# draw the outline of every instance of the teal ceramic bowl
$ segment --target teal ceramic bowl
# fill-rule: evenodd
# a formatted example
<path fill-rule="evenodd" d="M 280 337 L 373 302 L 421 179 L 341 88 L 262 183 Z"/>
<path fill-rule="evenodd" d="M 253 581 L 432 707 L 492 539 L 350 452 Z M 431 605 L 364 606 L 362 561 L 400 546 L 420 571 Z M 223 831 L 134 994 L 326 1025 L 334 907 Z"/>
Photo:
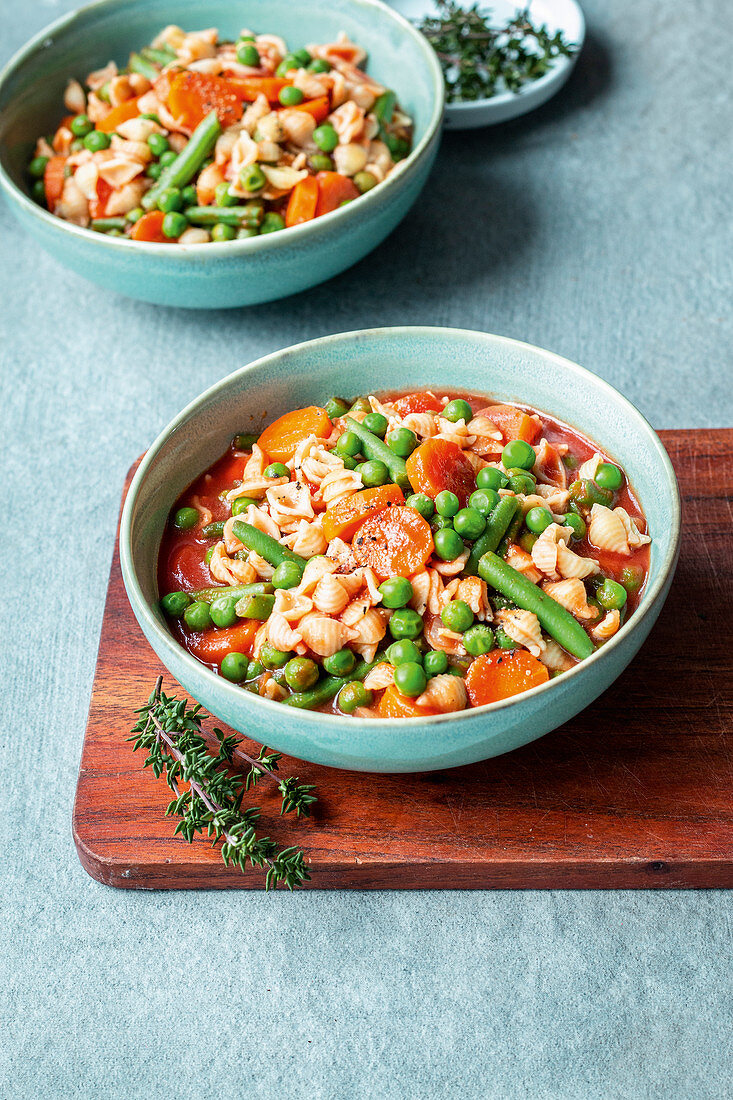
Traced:
<path fill-rule="evenodd" d="M 104 287 L 153 303 L 190 308 L 234 307 L 278 299 L 323 282 L 360 260 L 393 230 L 412 206 L 426 181 L 438 148 L 444 102 L 444 84 L 435 54 L 422 36 L 400 15 L 378 0 L 331 0 L 325 5 L 301 0 L 101 0 L 55 22 L 16 54 L 0 76 L 0 184 L 19 220 L 53 256 L 79 274 Z M 355 202 L 307 224 L 257 238 L 208 245 L 172 246 L 110 238 L 75 226 L 51 215 L 29 198 L 25 169 L 38 135 L 54 130 L 63 112 L 62 95 L 68 76 L 80 77 L 111 59 L 122 61 L 171 22 L 190 29 L 216 26 L 223 35 L 234 38 L 244 26 L 278 34 L 297 46 L 332 39 L 342 30 L 369 51 L 368 71 L 396 91 L 399 100 L 414 120 L 414 149 L 385 182 Z"/>
<path fill-rule="evenodd" d="M 441 769 L 493 757 L 526 744 L 572 718 L 611 684 L 638 651 L 659 614 L 673 577 L 679 546 L 680 510 L 677 483 L 667 453 L 647 421 L 622 395 L 590 372 L 550 352 L 503 337 L 453 329 L 407 327 L 344 333 L 293 346 L 241 368 L 204 393 L 171 422 L 147 452 L 131 485 L 122 516 L 120 546 L 123 577 L 135 615 L 158 657 L 185 689 L 221 720 L 271 747 L 305 760 L 341 768 L 375 772 L 406 772 Z M 652 537 L 650 573 L 640 605 L 614 638 L 592 656 L 562 676 L 513 699 L 452 715 L 397 721 L 360 719 L 300 711 L 251 695 L 202 666 L 173 639 L 158 608 L 157 555 L 169 511 L 177 496 L 226 449 L 235 432 L 260 430 L 265 422 L 296 406 L 325 403 L 330 395 L 432 387 L 440 391 L 447 378 L 465 389 L 535 406 L 577 427 L 623 464 L 647 518 Z"/>

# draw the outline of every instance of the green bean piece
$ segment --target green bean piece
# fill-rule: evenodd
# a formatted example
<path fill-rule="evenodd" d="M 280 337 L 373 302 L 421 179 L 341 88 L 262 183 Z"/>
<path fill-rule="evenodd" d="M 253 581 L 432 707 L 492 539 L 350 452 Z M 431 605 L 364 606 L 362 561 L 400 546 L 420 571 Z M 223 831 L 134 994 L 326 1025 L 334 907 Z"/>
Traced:
<path fill-rule="evenodd" d="M 355 666 L 352 672 L 341 677 L 330 676 L 322 678 L 317 685 L 309 691 L 294 693 L 284 700 L 285 704 L 301 709 L 313 709 L 333 698 L 345 684 L 355 680 L 363 681 L 367 674 L 379 661 L 368 663 L 360 661 Z"/>
<path fill-rule="evenodd" d="M 237 602 L 235 609 L 238 617 L 246 619 L 254 619 L 260 621 L 266 621 L 269 617 L 272 611 L 275 599 L 274 595 L 246 595 Z"/>
<path fill-rule="evenodd" d="M 583 628 L 567 610 L 495 554 L 490 551 L 482 556 L 478 568 L 479 576 L 500 593 L 515 602 L 518 607 L 533 612 L 543 627 L 561 646 L 578 659 L 584 659 L 594 652 L 593 643 Z"/>
<path fill-rule="evenodd" d="M 592 479 L 578 479 L 571 484 L 569 490 L 570 502 L 590 510 L 595 503 L 610 507 L 613 500 L 613 494 L 610 490 L 600 487 Z"/>
<path fill-rule="evenodd" d="M 361 441 L 363 453 L 367 459 L 381 461 L 387 467 L 392 481 L 405 491 L 412 492 L 404 459 L 399 456 L 381 439 L 349 415 L 346 419 L 348 430 L 354 433 Z"/>
<path fill-rule="evenodd" d="M 329 419 L 333 420 L 346 415 L 349 411 L 349 406 L 343 399 L 336 397 L 331 397 L 324 407 Z"/>
<path fill-rule="evenodd" d="M 192 600 L 210 603 L 222 596 L 230 597 L 238 600 L 245 596 L 255 595 L 272 594 L 274 590 L 272 585 L 268 582 L 256 582 L 246 585 L 233 587 L 217 586 L 211 586 L 190 594 Z"/>
<path fill-rule="evenodd" d="M 242 227 L 256 228 L 261 222 L 263 208 L 257 204 L 245 204 L 247 205 L 223 206 L 191 206 L 186 209 L 186 216 L 191 224 L 204 227 L 222 224 L 237 228 Z"/>
<path fill-rule="evenodd" d="M 191 181 L 211 152 L 221 132 L 221 126 L 215 111 L 211 111 L 197 126 L 187 144 L 175 160 L 162 171 L 156 183 L 142 198 L 141 204 L 147 211 L 156 208 L 161 191 L 168 187 L 183 187 Z M 156 70 L 153 80 L 159 76 Z M 193 206 L 193 210 L 200 209 Z"/>
<path fill-rule="evenodd" d="M 202 529 L 202 535 L 208 538 L 220 538 L 223 536 L 225 521 L 215 521 L 205 525 Z"/>
<path fill-rule="evenodd" d="M 235 436 L 233 441 L 236 448 L 243 451 L 251 451 L 253 445 L 257 443 L 259 436 L 257 433 L 240 433 Z"/>
<path fill-rule="evenodd" d="M 504 536 L 499 545 L 497 551 L 501 557 L 505 556 L 510 545 L 516 542 L 524 523 L 524 516 L 521 508 L 514 517 L 508 526 Z"/>
<path fill-rule="evenodd" d="M 376 99 L 373 110 L 380 125 L 389 124 L 392 119 L 396 103 L 396 97 L 394 92 L 390 90 L 386 90 Z"/>
<path fill-rule="evenodd" d="M 371 411 L 371 405 L 367 396 L 359 396 L 353 403 L 349 411 L 350 414 L 357 413 L 364 413 L 369 414 Z"/>
<path fill-rule="evenodd" d="M 160 66 L 164 67 L 177 58 L 176 52 L 169 47 L 156 48 L 151 46 L 148 46 L 141 49 L 140 53 L 143 58 Z"/>
<path fill-rule="evenodd" d="M 92 219 L 90 224 L 92 229 L 99 232 L 108 232 L 111 230 L 124 230 L 126 226 L 126 219 L 123 217 L 109 217 L 105 218 L 100 218 Z"/>
<path fill-rule="evenodd" d="M 293 561 L 305 568 L 307 560 L 285 547 L 276 540 L 245 521 L 237 520 L 233 525 L 233 532 L 248 550 L 252 550 L 263 558 L 271 565 L 276 568 L 284 561 Z"/>
<path fill-rule="evenodd" d="M 476 575 L 481 557 L 488 551 L 496 551 L 509 525 L 515 518 L 519 508 L 519 503 L 516 498 L 507 496 L 501 499 L 487 518 L 487 524 L 483 533 L 474 543 L 464 569 L 464 573 L 468 575 Z"/>
<path fill-rule="evenodd" d="M 139 54 L 131 53 L 129 60 L 129 69 L 134 72 L 148 79 L 151 83 L 156 81 L 160 74 L 156 66 Z"/>

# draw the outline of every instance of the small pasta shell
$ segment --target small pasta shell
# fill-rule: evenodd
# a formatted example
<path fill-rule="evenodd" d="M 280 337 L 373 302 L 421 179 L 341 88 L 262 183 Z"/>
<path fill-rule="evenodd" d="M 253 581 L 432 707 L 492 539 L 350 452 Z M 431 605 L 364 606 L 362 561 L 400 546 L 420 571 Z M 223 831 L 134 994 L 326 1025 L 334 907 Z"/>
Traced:
<path fill-rule="evenodd" d="M 333 507 L 342 500 L 352 495 L 363 488 L 363 482 L 358 472 L 343 468 L 331 470 L 322 480 L 318 495 L 327 507 Z"/>
<path fill-rule="evenodd" d="M 460 580 L 457 586 L 454 598 L 465 601 L 479 620 L 485 621 L 492 618 L 492 613 L 488 602 L 487 587 L 485 582 L 478 577 L 468 577 Z"/>
<path fill-rule="evenodd" d="M 542 584 L 542 589 L 553 599 L 577 618 L 585 620 L 593 620 L 598 617 L 598 610 L 587 602 L 587 593 L 581 578 L 573 577 L 554 582 L 546 581 Z"/>
<path fill-rule="evenodd" d="M 434 570 L 443 576 L 454 576 L 461 573 L 469 557 L 469 551 L 466 547 L 463 552 L 455 559 L 449 562 L 434 560 L 432 564 Z"/>
<path fill-rule="evenodd" d="M 583 578 L 599 573 L 601 568 L 595 559 L 583 557 L 568 549 L 563 540 L 557 546 L 557 568 L 561 577 L 566 578 L 576 577 Z"/>
<path fill-rule="evenodd" d="M 426 439 L 434 437 L 438 433 L 438 428 L 435 416 L 427 411 L 423 413 L 413 413 L 409 414 L 402 419 L 402 425 L 412 431 L 421 439 Z"/>
<path fill-rule="evenodd" d="M 617 608 L 607 612 L 603 619 L 590 632 L 593 639 L 600 642 L 606 640 L 611 637 L 618 631 L 620 624 L 620 613 Z"/>
<path fill-rule="evenodd" d="M 622 507 L 619 506 L 614 509 L 614 514 L 618 516 L 624 525 L 626 532 L 628 544 L 630 548 L 637 548 L 643 545 L 650 543 L 651 539 L 649 535 L 639 530 L 638 523 L 644 523 L 643 519 L 639 517 L 635 518 L 631 517 L 627 511 Z"/>
<path fill-rule="evenodd" d="M 565 467 L 556 448 L 551 445 L 546 439 L 542 438 L 539 445 L 536 449 L 536 460 L 533 467 L 533 471 L 538 481 L 547 484 L 564 489 L 567 484 L 567 477 Z"/>
<path fill-rule="evenodd" d="M 370 690 L 381 690 L 386 688 L 394 682 L 394 667 L 388 662 L 381 662 L 372 669 L 367 675 L 364 680 L 364 687 Z"/>
<path fill-rule="evenodd" d="M 420 616 L 424 615 L 427 608 L 427 604 L 431 586 L 431 578 L 429 572 L 425 570 L 420 573 L 415 575 L 410 579 L 413 591 L 413 595 L 410 601 L 410 605 Z"/>
<path fill-rule="evenodd" d="M 220 541 L 215 546 L 209 565 L 209 570 L 214 578 L 224 584 L 231 586 L 235 586 L 252 583 L 256 580 L 258 575 L 256 569 L 249 560 L 241 561 L 231 558 L 227 554 L 224 542 Z"/>
<path fill-rule="evenodd" d="M 540 661 L 548 668 L 553 671 L 566 671 L 573 667 L 575 663 L 571 656 L 553 639 L 547 639 L 545 643 L 545 647 L 539 657 Z"/>
<path fill-rule="evenodd" d="M 465 709 L 467 701 L 467 694 L 465 682 L 462 677 L 449 674 L 440 674 L 429 679 L 426 689 L 416 700 L 417 705 L 433 707 L 443 713 L 450 713 Z"/>
<path fill-rule="evenodd" d="M 295 552 L 307 559 L 324 554 L 327 547 L 327 541 L 319 521 L 309 522 L 304 519 L 299 524 L 297 529 L 281 541 L 287 545 Z"/>
<path fill-rule="evenodd" d="M 268 631 L 268 640 L 276 649 L 286 652 L 295 648 L 299 642 L 304 640 L 300 632 L 293 629 L 283 614 L 273 611 L 267 621 Z"/>
<path fill-rule="evenodd" d="M 299 585 L 297 591 L 302 594 L 309 594 L 313 592 L 321 578 L 326 574 L 335 572 L 337 568 L 336 562 L 322 555 L 318 555 L 310 559 L 306 565 Z"/>
<path fill-rule="evenodd" d="M 592 544 L 602 550 L 625 555 L 630 553 L 625 525 L 621 517 L 613 510 L 603 505 L 593 504 L 591 511 L 589 530 L 589 538 Z"/>
<path fill-rule="evenodd" d="M 337 615 L 344 609 L 349 601 L 349 595 L 335 575 L 331 573 L 325 573 L 319 581 L 313 594 L 313 603 L 316 609 L 330 615 Z"/>
<path fill-rule="evenodd" d="M 603 462 L 603 458 L 601 454 L 596 451 L 592 457 L 584 462 L 579 468 L 576 475 L 577 479 L 587 479 L 591 480 L 595 478 L 598 466 Z"/>
<path fill-rule="evenodd" d="M 353 637 L 353 631 L 344 623 L 315 611 L 306 615 L 299 623 L 298 632 L 308 647 L 317 655 L 325 657 L 332 655 L 344 646 Z"/>
<path fill-rule="evenodd" d="M 312 506 L 310 493 L 307 487 L 293 480 L 266 490 L 266 497 L 270 510 L 270 517 L 284 533 L 291 533 L 296 531 L 301 521 L 313 519 L 315 514 Z"/>
<path fill-rule="evenodd" d="M 535 565 L 532 556 L 520 547 L 515 544 L 511 544 L 506 554 L 506 560 L 509 565 L 520 573 L 533 583 L 537 583 L 541 578 L 541 574 Z"/>
<path fill-rule="evenodd" d="M 542 636 L 539 620 L 535 614 L 526 610 L 501 609 L 497 611 L 495 617 L 509 637 L 520 645 L 528 649 L 535 657 L 539 657 L 545 647 L 545 642 Z"/>
<path fill-rule="evenodd" d="M 310 597 L 303 595 L 296 589 L 278 589 L 275 593 L 275 599 L 273 611 L 279 613 L 290 623 L 296 622 L 313 609 L 313 601 Z"/>

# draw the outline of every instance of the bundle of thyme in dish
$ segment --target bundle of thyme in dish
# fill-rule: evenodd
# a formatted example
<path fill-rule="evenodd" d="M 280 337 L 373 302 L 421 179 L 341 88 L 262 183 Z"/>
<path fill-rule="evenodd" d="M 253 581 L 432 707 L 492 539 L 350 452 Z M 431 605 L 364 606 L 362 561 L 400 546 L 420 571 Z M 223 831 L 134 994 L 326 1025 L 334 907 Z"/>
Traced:
<path fill-rule="evenodd" d="M 151 767 L 157 778 L 163 774 L 174 795 L 166 810 L 167 815 L 180 817 L 174 833 L 191 843 L 197 835 L 206 832 L 214 845 L 220 843 L 223 862 L 245 871 L 248 865 L 265 870 L 265 890 L 283 884 L 291 891 L 310 879 L 303 851 L 295 847 L 280 848 L 268 837 L 257 837 L 256 825 L 260 817 L 260 807 L 242 805 L 246 793 L 265 777 L 275 783 L 281 799 L 280 813 L 309 816 L 312 804 L 316 801 L 313 785 L 302 784 L 294 777 L 280 779 L 275 775 L 281 755 L 262 747 L 257 759 L 242 751 L 241 740 L 213 728 L 217 749 L 212 752 L 202 732 L 202 721 L 206 716 L 199 704 L 188 706 L 188 700 L 167 696 L 160 691 L 163 678 L 159 678 L 146 704 L 136 711 L 139 717 L 132 729 L 133 752 L 143 747 L 148 753 L 143 767 Z M 251 765 L 246 773 L 231 770 L 235 751 Z"/>
<path fill-rule="evenodd" d="M 437 13 L 417 23 L 418 28 L 433 46 L 443 69 L 448 102 L 471 101 L 489 98 L 502 91 L 517 92 L 526 84 L 544 75 L 558 56 L 572 56 L 578 47 L 567 44 L 560 30 L 552 36 L 545 25 L 537 26 L 530 20 L 529 7 L 517 11 L 514 17 L 500 27 L 491 26 L 491 9 L 481 9 L 477 3 L 465 9 L 453 0 L 435 0 Z"/>

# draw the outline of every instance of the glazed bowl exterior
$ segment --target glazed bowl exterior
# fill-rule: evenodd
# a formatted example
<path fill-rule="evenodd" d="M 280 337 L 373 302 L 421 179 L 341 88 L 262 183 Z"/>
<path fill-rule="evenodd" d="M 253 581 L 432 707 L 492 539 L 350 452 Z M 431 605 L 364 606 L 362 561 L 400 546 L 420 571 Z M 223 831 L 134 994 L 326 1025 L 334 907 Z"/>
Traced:
<path fill-rule="evenodd" d="M 15 55 L 0 76 L 0 183 L 13 211 L 28 231 L 59 261 L 99 285 L 152 303 L 191 308 L 234 307 L 278 299 L 321 283 L 355 263 L 385 239 L 407 213 L 425 184 L 439 146 L 445 86 L 432 48 L 408 22 L 379 0 L 333 0 L 321 6 L 298 0 L 101 0 L 55 22 Z M 223 36 L 235 37 L 244 26 L 279 34 L 295 45 L 332 40 L 342 29 L 369 52 L 368 72 L 395 90 L 399 101 L 415 121 L 413 150 L 384 183 L 351 204 L 304 225 L 259 237 L 216 244 L 174 246 L 130 241 L 80 228 L 50 214 L 30 198 L 25 170 L 38 136 L 54 130 L 63 112 L 62 99 L 67 78 L 82 76 L 112 59 L 120 62 L 172 22 L 191 29 L 216 26 Z"/>
<path fill-rule="evenodd" d="M 120 544 L 123 577 L 133 610 L 150 644 L 172 675 L 215 716 L 255 739 L 298 758 L 340 768 L 374 772 L 414 772 L 463 765 L 505 753 L 539 737 L 573 717 L 603 692 L 632 660 L 655 622 L 669 589 L 678 556 L 680 517 L 678 487 L 667 453 L 647 421 L 623 396 L 595 375 L 553 353 L 503 337 L 453 329 L 407 327 L 367 330 L 330 336 L 276 352 L 233 373 L 202 394 L 168 425 L 148 451 L 132 482 L 123 511 Z M 614 638 L 570 672 L 515 698 L 457 714 L 405 720 L 368 720 L 298 710 L 250 694 L 201 665 L 174 640 L 158 607 L 157 557 L 170 508 L 181 492 L 225 451 L 234 433 L 261 430 L 265 422 L 294 407 L 325 403 L 330 396 L 433 387 L 440 393 L 447 378 L 469 391 L 529 404 L 580 429 L 623 465 L 647 518 L 652 537 L 650 571 L 640 605 Z"/>

